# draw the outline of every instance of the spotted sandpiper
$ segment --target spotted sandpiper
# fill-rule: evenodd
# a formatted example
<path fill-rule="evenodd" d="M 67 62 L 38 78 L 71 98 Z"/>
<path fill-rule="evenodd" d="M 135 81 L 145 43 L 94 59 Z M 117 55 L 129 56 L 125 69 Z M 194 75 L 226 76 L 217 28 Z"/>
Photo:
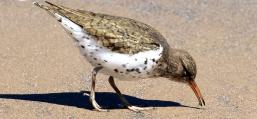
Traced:
<path fill-rule="evenodd" d="M 191 87 L 199 101 L 199 105 L 203 106 L 205 103 L 198 87 L 195 82 L 195 78 L 197 71 L 195 62 L 187 51 L 171 48 L 164 37 L 156 30 L 150 26 L 141 22 L 132 19 L 87 11 L 68 8 L 60 5 L 56 5 L 47 1 L 44 1 L 49 5 L 42 5 L 36 2 L 32 3 L 35 5 L 45 10 L 58 20 L 61 25 L 70 33 L 77 43 L 82 55 L 88 60 L 93 67 L 91 79 L 92 80 L 90 96 L 90 100 L 94 108 L 99 111 L 107 111 L 107 109 L 102 109 L 95 100 L 95 90 L 96 76 L 98 72 L 106 74 L 110 76 L 108 80 L 111 86 L 119 96 L 123 104 L 130 110 L 138 112 L 138 111 L 152 109 L 152 107 L 142 107 L 132 106 L 125 98 L 117 87 L 114 81 L 114 77 L 121 80 L 137 80 L 147 78 L 163 77 L 173 81 L 175 81 L 187 84 Z"/>

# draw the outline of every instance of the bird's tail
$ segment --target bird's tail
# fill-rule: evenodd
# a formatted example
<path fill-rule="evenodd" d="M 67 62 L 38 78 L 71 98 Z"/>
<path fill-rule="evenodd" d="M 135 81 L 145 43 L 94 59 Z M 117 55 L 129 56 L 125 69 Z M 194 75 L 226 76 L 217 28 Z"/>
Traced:
<path fill-rule="evenodd" d="M 66 16 L 64 14 L 71 11 L 70 10 L 70 9 L 63 6 L 56 5 L 50 2 L 46 1 L 44 2 L 48 4 L 49 5 L 44 5 L 40 4 L 37 2 L 33 2 L 34 5 L 39 7 L 45 10 L 49 13 L 50 13 L 50 15 L 54 16 L 55 13 L 58 13 L 59 15 Z"/>
<path fill-rule="evenodd" d="M 38 3 L 39 2 L 33 2 L 33 4 L 45 10 L 49 13 L 50 13 L 51 16 L 55 17 L 58 21 L 60 20 L 60 16 L 64 17 L 70 20 L 80 26 L 83 26 L 84 22 L 89 22 L 92 17 L 94 17 L 94 13 L 92 12 L 80 10 L 76 10 L 65 7 L 60 5 L 56 5 L 50 2 L 46 1 L 44 2 L 48 4 L 47 5 L 43 5 Z"/>
<path fill-rule="evenodd" d="M 77 22 L 75 18 L 76 16 L 76 18 L 82 14 L 85 16 L 86 15 L 90 16 L 91 14 L 91 12 L 86 11 L 74 10 L 60 5 L 56 5 L 50 2 L 46 1 L 44 2 L 48 4 L 49 5 L 44 5 L 40 4 L 37 2 L 33 2 L 33 4 L 45 10 L 53 16 L 56 17 L 55 13 L 56 14 L 57 12 L 57 14 L 65 17 L 73 21 L 73 22 Z"/>
<path fill-rule="evenodd" d="M 46 6 L 38 3 L 39 2 L 33 2 L 34 5 L 41 8 L 45 10 L 49 13 L 50 13 L 50 15 L 54 16 L 54 13 L 58 12 L 57 11 L 54 7 L 50 6 Z"/>

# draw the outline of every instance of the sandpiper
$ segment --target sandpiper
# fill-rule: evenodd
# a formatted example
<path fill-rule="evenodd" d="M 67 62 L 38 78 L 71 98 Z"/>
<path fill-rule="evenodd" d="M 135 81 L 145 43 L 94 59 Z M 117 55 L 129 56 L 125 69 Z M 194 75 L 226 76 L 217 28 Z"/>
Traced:
<path fill-rule="evenodd" d="M 60 5 L 56 5 L 47 1 L 44 1 L 49 5 L 42 5 L 36 2 L 32 3 L 35 5 L 45 10 L 58 20 L 59 22 L 71 35 L 75 39 L 81 52 L 94 68 L 92 70 L 91 80 L 92 80 L 90 96 L 90 100 L 94 108 L 99 111 L 107 111 L 107 109 L 102 109 L 95 100 L 95 90 L 96 76 L 98 72 L 106 74 L 110 76 L 108 80 L 111 86 L 119 96 L 123 104 L 130 110 L 138 112 L 138 111 L 152 109 L 152 107 L 142 107 L 132 106 L 125 98 L 115 84 L 114 77 L 121 80 L 137 80 L 145 78 L 163 77 L 173 81 L 181 82 L 187 84 L 191 87 L 198 99 L 199 105 L 203 106 L 205 103 L 198 87 L 195 82 L 195 78 L 197 71 L 195 62 L 188 52 L 185 51 L 171 48 L 164 37 L 156 30 L 150 26 L 141 22 L 132 19 L 87 11 L 68 8 Z"/>

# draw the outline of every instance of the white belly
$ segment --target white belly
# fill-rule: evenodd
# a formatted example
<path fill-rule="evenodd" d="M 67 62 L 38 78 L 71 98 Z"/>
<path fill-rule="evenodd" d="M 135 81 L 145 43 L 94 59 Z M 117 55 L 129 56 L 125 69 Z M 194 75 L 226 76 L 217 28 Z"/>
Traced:
<path fill-rule="evenodd" d="M 101 72 L 115 77 L 120 79 L 124 79 L 128 80 L 129 79 L 148 78 L 153 76 L 154 74 L 154 70 L 157 66 L 157 62 L 160 58 L 163 50 L 163 47 L 160 46 L 160 48 L 156 50 L 140 52 L 136 54 L 130 55 L 113 52 L 106 48 L 101 46 L 96 42 L 94 37 L 89 35 L 79 26 L 74 23 L 68 19 L 57 14 L 54 15 L 58 18 L 56 19 L 60 19 L 61 23 L 65 29 L 67 29 L 78 42 L 80 49 L 81 52 L 86 58 L 94 67 L 99 66 L 103 67 L 103 70 Z"/>

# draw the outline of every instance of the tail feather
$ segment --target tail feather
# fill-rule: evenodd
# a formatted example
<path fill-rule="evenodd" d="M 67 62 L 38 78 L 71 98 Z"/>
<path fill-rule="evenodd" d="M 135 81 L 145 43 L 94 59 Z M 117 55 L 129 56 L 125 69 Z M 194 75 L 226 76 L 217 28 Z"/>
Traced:
<path fill-rule="evenodd" d="M 33 2 L 34 5 L 43 9 L 47 10 L 48 12 L 49 9 L 50 8 L 44 5 L 42 5 L 37 2 Z"/>
<path fill-rule="evenodd" d="M 37 2 L 33 2 L 34 5 L 41 8 L 45 10 L 49 13 L 50 13 L 51 16 L 54 16 L 55 13 L 58 13 L 58 10 L 56 8 L 58 7 L 48 6 L 40 4 Z M 48 1 L 48 3 L 49 3 L 49 2 Z"/>
<path fill-rule="evenodd" d="M 60 8 L 60 7 L 50 2 L 46 1 L 44 2 L 52 6 L 54 6 Z"/>
<path fill-rule="evenodd" d="M 33 4 L 47 11 L 53 15 L 56 13 L 58 13 L 60 15 L 68 17 L 67 16 L 67 15 L 72 13 L 75 14 L 76 12 L 76 11 L 69 8 L 63 7 L 65 6 L 56 5 L 50 2 L 46 1 L 44 2 L 48 4 L 48 6 L 40 4 L 37 2 L 33 2 Z"/>
<path fill-rule="evenodd" d="M 63 6 L 56 5 L 50 2 L 46 1 L 44 2 L 47 3 L 49 5 L 50 5 L 51 8 L 57 10 L 66 10 L 69 9 Z"/>
<path fill-rule="evenodd" d="M 59 20 L 59 16 L 62 16 L 68 19 L 81 26 L 83 25 L 82 21 L 91 21 L 89 20 L 85 20 L 87 19 L 91 19 L 94 15 L 94 13 L 87 11 L 76 10 L 65 7 L 60 5 L 56 5 L 50 2 L 46 1 L 44 2 L 48 4 L 46 5 L 42 5 L 36 2 L 33 2 L 33 4 L 45 10 L 53 16 L 57 18 L 57 20 Z M 58 15 L 55 14 L 57 13 Z"/>

